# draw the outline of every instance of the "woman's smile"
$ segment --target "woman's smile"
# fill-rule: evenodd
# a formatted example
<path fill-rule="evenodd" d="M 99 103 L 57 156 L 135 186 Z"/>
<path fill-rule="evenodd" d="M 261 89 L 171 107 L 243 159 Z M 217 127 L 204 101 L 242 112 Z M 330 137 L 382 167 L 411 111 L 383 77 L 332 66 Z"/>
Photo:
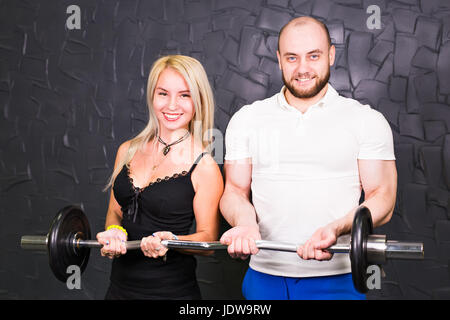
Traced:
<path fill-rule="evenodd" d="M 164 118 L 168 121 L 176 121 L 184 114 L 182 113 L 170 113 L 162 112 L 164 116 Z"/>

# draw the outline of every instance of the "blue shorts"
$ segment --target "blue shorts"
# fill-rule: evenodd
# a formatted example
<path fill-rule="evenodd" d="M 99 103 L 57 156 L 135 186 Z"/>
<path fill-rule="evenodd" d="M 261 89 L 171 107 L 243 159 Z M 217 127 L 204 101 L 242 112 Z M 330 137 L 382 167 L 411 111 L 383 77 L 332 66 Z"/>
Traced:
<path fill-rule="evenodd" d="M 242 286 L 242 293 L 247 300 L 366 300 L 365 295 L 358 292 L 354 287 L 350 273 L 332 276 L 297 278 L 278 276 L 271 275 L 259 272 L 248 267 Z"/>

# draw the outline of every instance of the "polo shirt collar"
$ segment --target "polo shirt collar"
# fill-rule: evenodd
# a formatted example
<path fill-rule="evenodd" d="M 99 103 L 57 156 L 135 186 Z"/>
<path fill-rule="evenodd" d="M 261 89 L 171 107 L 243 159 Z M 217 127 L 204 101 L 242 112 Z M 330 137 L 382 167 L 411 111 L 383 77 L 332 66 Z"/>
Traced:
<path fill-rule="evenodd" d="M 324 108 L 330 106 L 335 97 L 339 95 L 337 91 L 332 87 L 330 83 L 328 83 L 328 86 L 327 91 L 323 97 L 316 103 L 309 108 L 318 107 Z M 286 88 L 284 85 L 278 95 L 278 103 L 281 108 L 286 110 L 290 110 L 295 109 L 297 112 L 297 109 L 290 105 L 287 101 L 284 93 L 285 93 Z"/>

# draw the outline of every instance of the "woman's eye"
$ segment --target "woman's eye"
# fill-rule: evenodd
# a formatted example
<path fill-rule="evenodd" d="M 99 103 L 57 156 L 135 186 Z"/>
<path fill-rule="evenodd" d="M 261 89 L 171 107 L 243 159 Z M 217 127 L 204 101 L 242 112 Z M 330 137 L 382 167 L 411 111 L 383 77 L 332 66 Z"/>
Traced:
<path fill-rule="evenodd" d="M 190 98 L 190 95 L 188 94 L 182 94 L 181 96 L 184 98 Z"/>
<path fill-rule="evenodd" d="M 163 92 L 159 92 L 158 95 L 163 96 L 167 96 L 167 93 Z"/>

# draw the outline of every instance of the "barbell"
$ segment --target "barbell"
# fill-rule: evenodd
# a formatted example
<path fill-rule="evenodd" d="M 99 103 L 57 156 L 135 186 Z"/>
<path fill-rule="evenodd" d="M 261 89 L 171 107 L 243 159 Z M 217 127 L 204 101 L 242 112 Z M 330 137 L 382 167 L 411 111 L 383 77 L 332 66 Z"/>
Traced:
<path fill-rule="evenodd" d="M 22 249 L 29 250 L 47 251 L 50 267 L 56 278 L 65 283 L 70 275 L 67 272 L 67 268 L 72 265 L 77 265 L 82 273 L 86 268 L 90 254 L 90 248 L 102 248 L 101 244 L 95 240 L 90 240 L 91 232 L 87 217 L 82 209 L 77 206 L 67 206 L 59 211 L 53 220 L 47 235 L 23 235 L 20 242 Z M 350 257 L 353 283 L 356 289 L 362 293 L 367 292 L 368 266 L 374 264 L 383 264 L 388 259 L 424 259 L 423 243 L 417 242 L 403 242 L 392 240 L 386 240 L 386 236 L 372 234 L 373 228 L 371 213 L 367 207 L 361 206 L 356 211 L 352 226 L 350 243 L 338 243 L 325 249 L 331 253 L 348 253 Z M 228 248 L 218 241 L 208 242 L 200 242 L 176 240 L 162 240 L 161 243 L 168 248 L 175 249 L 204 250 L 216 250 Z M 294 243 L 261 240 L 257 240 L 256 245 L 259 249 L 292 252 L 296 252 L 299 245 Z M 133 250 L 140 249 L 140 240 L 126 242 L 126 250 Z"/>

